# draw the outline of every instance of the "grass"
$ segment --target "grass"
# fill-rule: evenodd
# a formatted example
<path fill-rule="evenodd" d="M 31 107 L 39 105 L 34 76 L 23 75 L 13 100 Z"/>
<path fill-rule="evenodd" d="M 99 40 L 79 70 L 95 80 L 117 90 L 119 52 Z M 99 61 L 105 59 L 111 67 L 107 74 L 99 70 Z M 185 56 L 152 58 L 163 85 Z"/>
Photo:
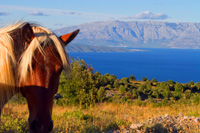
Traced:
<path fill-rule="evenodd" d="M 200 116 L 200 105 L 194 104 L 187 104 L 189 105 L 183 104 L 175 104 L 168 106 L 158 107 L 152 106 L 152 104 L 139 105 L 135 104 L 128 104 L 106 103 L 97 104 L 93 107 L 86 109 L 81 109 L 75 106 L 62 106 L 54 105 L 52 118 L 54 122 L 54 128 L 52 132 L 70 132 L 68 133 L 77 132 L 87 132 L 85 133 L 92 132 L 106 132 L 110 130 L 121 131 L 126 128 L 130 127 L 131 123 L 139 123 L 158 116 L 162 116 L 166 114 L 173 116 L 177 116 L 181 111 L 184 116 L 193 116 L 197 117 Z M 5 106 L 1 118 L 0 132 L 29 132 L 28 125 L 28 112 L 26 104 L 10 104 Z M 189 131 L 193 132 L 198 130 L 198 127 L 185 127 L 180 131 L 185 132 Z M 163 128 L 161 125 L 158 124 L 154 125 L 150 125 L 146 128 L 152 129 L 152 133 L 154 128 Z M 170 129 L 165 129 L 165 130 L 170 132 Z"/>

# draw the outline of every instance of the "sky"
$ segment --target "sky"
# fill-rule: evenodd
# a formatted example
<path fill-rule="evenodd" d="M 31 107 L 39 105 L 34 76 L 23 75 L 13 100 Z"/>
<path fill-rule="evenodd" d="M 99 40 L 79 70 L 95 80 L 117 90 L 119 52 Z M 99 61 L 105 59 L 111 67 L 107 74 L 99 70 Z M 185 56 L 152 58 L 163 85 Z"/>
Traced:
<path fill-rule="evenodd" d="M 0 0 L 0 25 L 1 27 L 17 21 L 19 20 L 35 22 L 45 27 L 52 29 L 57 29 L 63 27 L 71 26 L 99 21 L 110 21 L 114 20 L 129 21 L 155 21 L 178 22 L 189 22 L 200 23 L 200 0 L 28 0 Z"/>

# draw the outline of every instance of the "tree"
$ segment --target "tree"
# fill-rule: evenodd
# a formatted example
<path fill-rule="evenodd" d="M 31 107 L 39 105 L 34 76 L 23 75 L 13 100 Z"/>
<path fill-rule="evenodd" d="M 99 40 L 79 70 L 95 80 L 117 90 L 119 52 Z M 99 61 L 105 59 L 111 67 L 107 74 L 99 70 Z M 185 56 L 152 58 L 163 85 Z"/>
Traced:
<path fill-rule="evenodd" d="M 182 93 L 184 88 L 182 84 L 178 83 L 176 83 L 175 88 L 175 92 Z"/>
<path fill-rule="evenodd" d="M 61 94 L 68 104 L 74 104 L 78 105 L 78 104 L 83 107 L 92 105 L 93 103 L 97 101 L 97 94 L 99 87 L 102 84 L 100 78 L 101 80 L 101 74 L 98 73 L 94 74 L 93 73 L 93 68 L 86 63 L 85 62 L 84 60 L 73 60 L 73 58 L 70 65 L 71 69 L 71 70 L 67 77 L 64 73 L 61 74 L 59 84 L 59 93 Z M 98 82 L 96 82 L 97 80 L 95 79 L 99 79 Z"/>
<path fill-rule="evenodd" d="M 126 88 L 122 85 L 120 85 L 119 89 L 120 93 L 124 93 L 126 90 Z"/>
<path fill-rule="evenodd" d="M 194 82 L 192 81 L 191 80 L 189 84 L 191 85 L 194 85 Z"/>
<path fill-rule="evenodd" d="M 137 79 L 132 75 L 131 74 L 129 78 L 131 81 L 135 81 Z"/>
<path fill-rule="evenodd" d="M 174 85 L 174 82 L 172 80 L 168 80 L 168 84 L 170 85 Z"/>
<path fill-rule="evenodd" d="M 162 94 L 164 97 L 165 98 L 170 98 L 171 93 L 170 88 L 167 84 L 167 87 L 166 85 Z"/>
<path fill-rule="evenodd" d="M 182 84 L 178 83 L 176 83 L 175 87 L 174 96 L 175 100 L 177 100 L 181 98 L 181 92 L 182 94 L 184 89 Z"/>
<path fill-rule="evenodd" d="M 97 100 L 100 102 L 102 102 L 105 97 L 105 91 L 104 87 L 100 87 L 100 88 L 97 93 Z"/>
<path fill-rule="evenodd" d="M 133 89 L 132 92 L 133 98 L 138 98 L 139 94 L 139 92 L 135 89 Z"/>
<path fill-rule="evenodd" d="M 114 83 L 114 87 L 117 88 L 119 88 L 120 84 L 118 79 L 116 79 Z"/>
<path fill-rule="evenodd" d="M 159 98 L 160 94 L 160 92 L 158 88 L 154 88 L 152 92 L 152 96 L 158 98 Z"/>
<path fill-rule="evenodd" d="M 147 81 L 148 80 L 147 77 L 143 77 L 142 79 L 143 81 Z"/>
<path fill-rule="evenodd" d="M 200 90 L 200 83 L 198 81 L 197 83 L 196 81 L 195 86 L 197 89 L 198 90 Z"/>
<path fill-rule="evenodd" d="M 158 83 L 157 82 L 157 81 L 154 77 L 152 80 L 152 82 Z"/>
<path fill-rule="evenodd" d="M 185 96 L 186 99 L 190 99 L 191 95 L 191 90 L 187 90 L 184 92 Z"/>

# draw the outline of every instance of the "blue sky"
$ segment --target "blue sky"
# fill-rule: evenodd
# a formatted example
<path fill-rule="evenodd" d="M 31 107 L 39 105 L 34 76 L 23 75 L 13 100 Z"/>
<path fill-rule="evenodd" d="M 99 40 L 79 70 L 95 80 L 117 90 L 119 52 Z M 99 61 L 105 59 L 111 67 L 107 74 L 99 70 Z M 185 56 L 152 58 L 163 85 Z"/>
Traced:
<path fill-rule="evenodd" d="M 120 20 L 125 21 L 142 21 L 151 20 L 156 21 L 179 22 L 191 22 L 200 23 L 200 0 L 34 0 L 30 1 L 24 0 L 1 0 L 0 5 L 0 26 L 2 26 L 16 21 L 20 19 L 36 22 L 42 25 L 49 28 L 54 29 L 62 27 L 70 26 L 98 21 Z"/>

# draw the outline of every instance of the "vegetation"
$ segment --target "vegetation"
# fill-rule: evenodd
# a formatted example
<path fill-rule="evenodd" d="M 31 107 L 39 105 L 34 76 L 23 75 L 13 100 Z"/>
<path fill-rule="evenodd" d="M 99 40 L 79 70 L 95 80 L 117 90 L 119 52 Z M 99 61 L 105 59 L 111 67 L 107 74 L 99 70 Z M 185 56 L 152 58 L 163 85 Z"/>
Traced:
<path fill-rule="evenodd" d="M 136 81 L 135 77 L 132 75 L 128 78 L 117 79 L 116 75 L 111 75 L 107 73 L 103 75 L 98 72 L 94 72 L 94 69 L 81 59 L 71 59 L 71 72 L 67 75 L 63 72 L 61 75 L 58 93 L 63 97 L 56 101 L 53 113 L 54 127 L 54 132 L 71 132 L 75 131 L 84 132 L 105 132 L 111 129 L 120 130 L 124 127 L 128 127 L 132 123 L 141 122 L 150 118 L 167 113 L 171 115 L 176 115 L 181 112 L 186 115 L 195 116 L 195 117 L 199 116 L 199 111 L 198 111 L 200 99 L 199 93 L 200 89 L 200 82 L 195 83 L 191 81 L 185 84 L 178 83 L 171 80 L 167 82 L 158 82 L 155 78 L 150 81 L 147 77 L 143 77 L 143 81 Z M 16 104 L 16 98 L 14 97 L 11 101 L 12 107 L 6 107 L 3 113 L 0 126 L 0 132 L 17 132 L 28 131 L 28 125 L 27 121 L 28 115 L 24 98 L 20 97 L 20 103 Z M 128 114 L 128 118 L 123 117 Z M 6 108 L 9 111 L 5 111 Z M 18 126 L 11 126 L 16 125 Z"/>
<path fill-rule="evenodd" d="M 60 105 L 78 105 L 81 107 L 87 107 L 92 106 L 96 103 L 107 102 L 114 102 L 118 101 L 120 103 L 133 102 L 138 99 L 145 103 L 146 102 L 151 102 L 152 104 L 156 104 L 160 106 L 165 105 L 173 104 L 175 99 L 176 102 L 182 102 L 187 103 L 197 101 L 194 99 L 198 99 L 199 95 L 197 95 L 200 90 L 200 82 L 195 83 L 191 80 L 190 83 L 183 84 L 171 81 L 170 79 L 168 82 L 158 82 L 155 78 L 151 81 L 146 78 L 148 77 L 143 77 L 142 81 L 136 81 L 134 76 L 132 75 L 128 78 L 117 79 L 116 75 L 111 75 L 107 73 L 103 75 L 98 72 L 94 72 L 94 69 L 81 59 L 77 60 L 72 59 L 71 68 L 71 72 L 67 77 L 63 72 L 60 80 L 59 92 L 63 97 L 63 99 L 60 99 L 58 103 Z"/>

